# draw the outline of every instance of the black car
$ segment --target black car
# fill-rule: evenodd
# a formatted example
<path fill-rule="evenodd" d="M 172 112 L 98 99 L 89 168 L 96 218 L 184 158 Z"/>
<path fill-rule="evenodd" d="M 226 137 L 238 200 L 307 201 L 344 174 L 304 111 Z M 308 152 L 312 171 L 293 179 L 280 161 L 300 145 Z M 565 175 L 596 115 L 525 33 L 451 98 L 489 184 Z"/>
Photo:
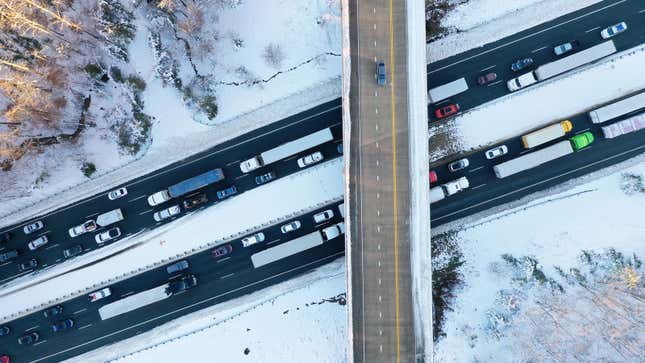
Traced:
<path fill-rule="evenodd" d="M 35 269 L 38 265 L 38 261 L 35 259 L 30 259 L 30 260 L 23 262 L 18 265 L 19 272 L 23 272 L 28 270 Z"/>
<path fill-rule="evenodd" d="M 11 239 L 12 235 L 9 232 L 5 232 L 7 233 L 0 234 L 0 243 L 5 243 L 9 241 Z"/>
<path fill-rule="evenodd" d="M 63 307 L 60 305 L 59 305 L 46 309 L 43 313 L 44 317 L 48 318 L 49 317 L 55 316 L 61 314 L 63 311 Z"/>
<path fill-rule="evenodd" d="M 58 322 L 51 326 L 53 332 L 59 332 L 64 331 L 73 327 L 74 323 L 74 321 L 73 320 L 68 318 L 68 319 L 63 320 Z"/>
<path fill-rule="evenodd" d="M 199 193 L 195 195 L 185 200 L 184 200 L 182 204 L 185 209 L 191 209 L 197 206 L 204 204 L 208 202 L 208 198 L 206 194 L 204 193 Z"/>
<path fill-rule="evenodd" d="M 33 344 L 38 341 L 40 337 L 38 333 L 37 332 L 33 332 L 22 336 L 18 339 L 18 343 L 21 345 L 29 345 Z"/>
<path fill-rule="evenodd" d="M 1 326 L 0 329 L 0 336 L 4 336 L 8 335 L 11 331 L 11 329 L 7 326 Z"/>
<path fill-rule="evenodd" d="M 533 59 L 529 57 L 529 58 L 520 59 L 512 63 L 511 68 L 512 71 L 516 72 L 528 67 L 534 63 Z"/>
<path fill-rule="evenodd" d="M 276 173 L 272 171 L 255 177 L 255 181 L 257 185 L 259 185 L 267 183 L 272 180 L 276 178 Z"/>
<path fill-rule="evenodd" d="M 82 253 L 83 249 L 83 246 L 79 244 L 77 245 L 75 245 L 67 249 L 63 250 L 63 256 L 66 258 L 70 258 Z"/>
<path fill-rule="evenodd" d="M 19 256 L 19 252 L 16 250 L 12 250 L 2 253 L 0 253 L 0 263 L 3 263 L 15 258 Z"/>
<path fill-rule="evenodd" d="M 177 279 L 169 282 L 168 286 L 165 291 L 167 295 L 174 295 L 180 293 L 189 289 L 197 285 L 197 280 L 195 276 L 191 274 L 186 274 Z"/>

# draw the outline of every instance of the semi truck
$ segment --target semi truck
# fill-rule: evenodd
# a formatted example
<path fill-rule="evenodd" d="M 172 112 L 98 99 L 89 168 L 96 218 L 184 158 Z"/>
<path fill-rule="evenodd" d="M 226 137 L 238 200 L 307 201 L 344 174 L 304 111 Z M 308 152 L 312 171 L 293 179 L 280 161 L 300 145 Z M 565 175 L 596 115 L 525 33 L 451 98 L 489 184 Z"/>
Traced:
<path fill-rule="evenodd" d="M 585 147 L 592 143 L 594 139 L 592 132 L 585 132 L 575 136 L 570 140 L 565 140 L 539 150 L 529 153 L 508 161 L 498 164 L 493 167 L 495 174 L 498 178 L 504 178 L 523 171 L 528 170 L 548 162 L 572 153 Z"/>
<path fill-rule="evenodd" d="M 645 107 L 645 92 L 643 92 L 635 95 L 593 110 L 588 113 L 591 122 L 596 124 L 605 122 L 638 110 Z"/>
<path fill-rule="evenodd" d="M 124 314 L 165 299 L 173 295 L 166 294 L 166 290 L 169 285 L 167 282 L 166 284 L 128 296 L 103 306 L 98 309 L 99 314 L 102 320 L 106 320 L 116 316 Z"/>
<path fill-rule="evenodd" d="M 522 136 L 522 140 L 523 146 L 527 149 L 529 149 L 560 137 L 564 136 L 568 132 L 572 131 L 572 124 L 569 120 L 565 120 L 558 123 L 553 124 L 538 130 L 532 132 Z"/>
<path fill-rule="evenodd" d="M 609 139 L 633 132 L 645 129 L 645 112 L 627 119 L 602 127 L 602 131 L 605 138 Z"/>
<path fill-rule="evenodd" d="M 469 182 L 466 177 L 462 177 L 455 180 L 435 187 L 430 189 L 430 204 L 439 201 L 447 197 L 455 194 L 469 187 Z"/>
<path fill-rule="evenodd" d="M 96 219 L 96 224 L 103 227 L 116 223 L 124 219 L 123 213 L 122 213 L 121 209 L 115 209 L 108 212 L 98 215 Z"/>
<path fill-rule="evenodd" d="M 538 66 L 535 70 L 508 81 L 507 84 L 508 89 L 512 92 L 528 86 L 540 81 L 548 79 L 597 60 L 603 58 L 616 52 L 616 49 L 613 40 L 609 40 L 581 51 L 555 61 Z"/>
<path fill-rule="evenodd" d="M 320 231 L 316 231 L 281 244 L 261 251 L 252 255 L 251 258 L 254 268 L 258 268 L 285 258 L 323 244 L 323 237 Z"/>
<path fill-rule="evenodd" d="M 153 194 L 148 197 L 148 202 L 151 207 L 165 202 L 169 200 L 186 194 L 222 180 L 225 178 L 223 171 L 219 168 L 217 168 L 185 180 Z"/>
<path fill-rule="evenodd" d="M 243 173 L 247 173 L 249 172 L 283 159 L 295 154 L 317 146 L 334 139 L 331 130 L 328 128 L 313 133 L 295 140 L 288 142 L 277 147 L 273 148 L 240 163 L 240 168 Z"/>
<path fill-rule="evenodd" d="M 468 88 L 465 78 L 461 78 L 456 80 L 442 85 L 431 89 L 428 91 L 428 95 L 429 103 L 435 103 L 453 96 L 460 93 L 465 92 Z"/>

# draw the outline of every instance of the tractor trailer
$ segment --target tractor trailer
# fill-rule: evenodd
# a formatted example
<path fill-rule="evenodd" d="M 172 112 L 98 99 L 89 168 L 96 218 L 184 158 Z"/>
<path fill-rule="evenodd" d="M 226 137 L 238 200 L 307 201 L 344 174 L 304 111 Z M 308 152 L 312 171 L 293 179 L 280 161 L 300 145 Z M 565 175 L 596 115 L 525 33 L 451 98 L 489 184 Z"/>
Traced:
<path fill-rule="evenodd" d="M 602 131 L 605 138 L 609 139 L 633 132 L 645 129 L 645 112 L 627 119 L 602 127 Z"/>
<path fill-rule="evenodd" d="M 331 130 L 328 128 L 313 133 L 298 139 L 286 143 L 272 149 L 266 151 L 250 159 L 244 161 L 240 163 L 240 168 L 243 173 L 247 173 L 254 170 L 272 163 L 283 159 L 295 154 L 333 140 L 333 136 Z"/>
<path fill-rule="evenodd" d="M 525 148 L 528 149 L 545 143 L 563 136 L 568 132 L 572 131 L 572 124 L 569 120 L 565 120 L 558 123 L 550 125 L 541 129 L 532 132 L 522 136 L 522 142 Z"/>
<path fill-rule="evenodd" d="M 223 171 L 219 168 L 217 168 L 185 180 L 153 194 L 148 197 L 148 202 L 151 207 L 165 202 L 169 200 L 186 194 L 222 180 L 225 178 Z"/>
<path fill-rule="evenodd" d="M 469 187 L 469 181 L 465 176 L 455 180 L 436 187 L 430 189 L 430 204 L 439 201 L 447 197 L 455 194 Z"/>
<path fill-rule="evenodd" d="M 597 60 L 603 58 L 616 52 L 616 49 L 612 39 L 592 47 L 586 49 L 568 56 L 552 62 L 544 64 L 538 67 L 533 71 L 524 74 L 507 82 L 508 89 L 512 92 L 528 86 L 540 81 L 548 79 Z"/>
<path fill-rule="evenodd" d="M 638 94 L 621 100 L 599 108 L 589 112 L 589 117 L 592 122 L 596 124 L 605 122 L 610 120 L 627 114 L 640 109 L 645 108 L 645 92 L 643 92 Z"/>
<path fill-rule="evenodd" d="M 468 88 L 465 78 L 461 78 L 456 80 L 440 86 L 433 88 L 428 91 L 428 97 L 429 103 L 435 103 L 453 96 L 460 93 L 465 92 Z"/>

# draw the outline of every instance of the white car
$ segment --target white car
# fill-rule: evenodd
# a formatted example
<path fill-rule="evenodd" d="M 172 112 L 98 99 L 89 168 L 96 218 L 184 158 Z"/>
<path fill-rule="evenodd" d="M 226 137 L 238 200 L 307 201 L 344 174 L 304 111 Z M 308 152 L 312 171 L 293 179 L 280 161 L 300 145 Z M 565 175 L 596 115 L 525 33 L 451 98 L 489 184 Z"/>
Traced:
<path fill-rule="evenodd" d="M 300 168 L 304 168 L 305 167 L 319 162 L 323 160 L 324 158 L 321 152 L 315 152 L 311 154 L 300 158 L 299 158 L 297 162 Z"/>
<path fill-rule="evenodd" d="M 25 226 L 24 226 L 23 230 L 25 234 L 30 234 L 34 232 L 43 228 L 45 226 L 44 225 L 42 221 L 37 221 Z"/>
<path fill-rule="evenodd" d="M 88 220 L 82 224 L 71 228 L 68 231 L 69 235 L 73 238 L 78 236 L 87 232 L 93 231 L 97 229 L 97 226 L 94 220 Z"/>
<path fill-rule="evenodd" d="M 108 287 L 92 293 L 89 296 L 89 300 L 90 302 L 94 302 L 101 299 L 111 295 L 111 289 Z"/>
<path fill-rule="evenodd" d="M 297 220 L 281 226 L 281 232 L 284 234 L 294 231 L 300 228 L 301 227 L 301 223 Z"/>
<path fill-rule="evenodd" d="M 246 237 L 241 240 L 244 248 L 254 244 L 261 242 L 265 240 L 265 234 L 261 232 L 256 233 L 256 234 L 249 236 Z"/>
<path fill-rule="evenodd" d="M 167 190 L 163 190 L 149 196 L 147 200 L 149 205 L 151 206 L 155 206 L 159 204 L 163 203 L 171 199 L 169 192 Z"/>
<path fill-rule="evenodd" d="M 100 244 L 101 243 L 115 239 L 121 236 L 120 228 L 116 227 L 111 229 L 95 235 L 95 241 Z"/>
<path fill-rule="evenodd" d="M 501 145 L 499 146 L 491 149 L 485 152 L 485 154 L 486 158 L 490 160 L 506 154 L 508 153 L 508 149 L 506 145 Z"/>
<path fill-rule="evenodd" d="M 127 191 L 126 187 L 122 187 L 115 190 L 109 192 L 108 195 L 109 200 L 115 200 L 122 197 L 127 195 Z"/>
<path fill-rule="evenodd" d="M 328 210 L 321 212 L 313 216 L 315 223 L 321 223 L 333 218 L 334 214 L 332 210 Z"/>
<path fill-rule="evenodd" d="M 627 26 L 625 22 L 621 22 L 621 23 L 616 24 L 602 30 L 601 32 L 601 36 L 603 39 L 607 39 L 612 37 L 627 30 Z"/>
<path fill-rule="evenodd" d="M 321 232 L 322 236 L 325 241 L 328 241 L 337 237 L 344 233 L 344 224 L 345 223 L 341 222 L 337 224 L 329 227 L 324 228 Z"/>
<path fill-rule="evenodd" d="M 32 241 L 28 243 L 28 248 L 31 250 L 35 250 L 40 247 L 48 243 L 48 239 L 46 235 L 43 235 Z"/>
<path fill-rule="evenodd" d="M 159 222 L 163 220 L 179 214 L 181 211 L 179 205 L 175 205 L 165 209 L 154 213 L 153 217 L 155 221 Z"/>

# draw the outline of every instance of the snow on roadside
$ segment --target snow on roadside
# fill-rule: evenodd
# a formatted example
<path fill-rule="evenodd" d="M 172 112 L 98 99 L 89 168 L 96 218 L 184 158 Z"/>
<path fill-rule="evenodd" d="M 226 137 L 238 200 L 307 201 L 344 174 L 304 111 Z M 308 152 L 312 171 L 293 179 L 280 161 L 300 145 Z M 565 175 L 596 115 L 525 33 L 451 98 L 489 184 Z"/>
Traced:
<path fill-rule="evenodd" d="M 245 296 L 210 307 L 167 323 L 151 331 L 140 334 L 134 337 L 75 357 L 65 362 L 113 361 L 122 362 L 175 361 L 200 362 L 213 355 L 215 349 L 219 361 L 237 362 L 249 359 L 254 362 L 346 362 L 347 334 L 345 295 L 345 258 L 340 258 L 306 274 Z"/>
<path fill-rule="evenodd" d="M 628 256 L 632 253 L 642 257 L 645 252 L 642 212 L 645 208 L 645 193 L 626 194 L 621 188 L 623 174 L 630 173 L 645 179 L 645 161 L 643 157 L 637 157 L 638 163 L 626 169 L 614 165 L 612 174 L 600 177 L 605 171 L 600 171 L 583 177 L 588 182 L 555 194 L 520 204 L 513 208 L 500 208 L 498 213 L 486 217 L 474 216 L 433 229 L 433 235 L 455 230 L 466 263 L 461 269 L 464 285 L 456 291 L 456 298 L 451 305 L 452 311 L 447 311 L 443 331 L 447 334 L 435 344 L 435 362 L 495 361 L 506 362 L 523 360 L 509 353 L 516 342 L 512 336 L 499 339 L 487 335 L 485 328 L 487 319 L 486 312 L 494 306 L 500 290 L 514 287 L 510 279 L 500 278 L 498 265 L 502 254 L 510 254 L 516 257 L 533 256 L 547 276 L 557 275 L 556 266 L 566 269 L 576 264 L 578 255 L 584 250 L 602 251 L 612 247 Z M 625 161 L 626 166 L 634 161 Z"/>
<path fill-rule="evenodd" d="M 575 1 L 559 0 L 518 0 L 510 1 L 488 0 L 471 0 L 450 11 L 442 23 L 443 27 L 450 27 L 453 32 L 435 41 L 428 43 L 426 47 L 428 62 L 434 62 L 495 41 L 540 24 L 599 2 L 602 0 L 579 0 Z"/>
<path fill-rule="evenodd" d="M 430 144 L 433 145 L 433 138 L 442 139 L 449 137 L 456 141 L 442 147 L 434 146 L 430 152 L 430 161 L 436 161 L 455 153 L 465 152 L 520 135 L 525 132 L 588 110 L 595 106 L 621 97 L 625 95 L 645 88 L 645 73 L 633 71 L 641 68 L 645 61 L 645 46 L 642 45 L 625 51 L 594 64 L 583 67 L 525 89 L 494 100 L 458 116 L 446 123 L 440 123 L 430 127 Z"/>
<path fill-rule="evenodd" d="M 242 237 L 257 226 L 275 223 L 303 210 L 308 210 L 321 204 L 342 198 L 344 185 L 339 177 L 342 171 L 341 157 L 244 193 L 202 211 L 193 213 L 130 239 L 120 241 L 112 245 L 84 255 L 45 271 L 35 278 L 46 281 L 31 287 L 33 276 L 26 276 L 12 281 L 8 287 L 3 289 L 2 303 L 0 307 L 0 321 L 24 314 L 26 309 L 30 309 L 48 301 L 88 292 L 111 279 L 119 279 L 125 274 L 144 268 L 142 261 L 149 266 L 158 262 L 178 257 L 212 243 L 220 244 L 229 239 Z M 126 250 L 108 259 L 48 280 L 48 278 L 114 253 L 118 250 Z M 272 208 L 257 208 L 261 205 L 270 205 Z M 213 229 L 213 221 L 217 222 Z"/>

